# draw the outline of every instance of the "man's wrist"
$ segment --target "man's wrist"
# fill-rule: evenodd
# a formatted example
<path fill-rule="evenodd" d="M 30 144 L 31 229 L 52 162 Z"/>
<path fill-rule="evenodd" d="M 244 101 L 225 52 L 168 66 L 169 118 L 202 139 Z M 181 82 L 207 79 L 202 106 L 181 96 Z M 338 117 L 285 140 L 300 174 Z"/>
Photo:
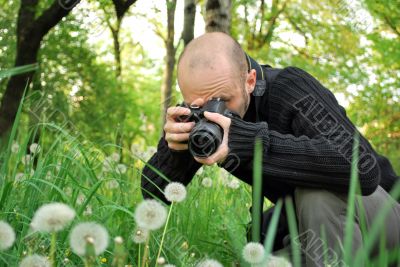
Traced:
<path fill-rule="evenodd" d="M 225 159 L 219 166 L 220 166 L 228 170 L 235 168 L 240 164 L 245 164 L 251 162 L 253 158 L 255 141 L 258 136 L 263 142 L 263 148 L 264 152 L 268 149 L 269 143 L 268 126 L 269 125 L 265 122 L 254 123 L 245 121 L 239 118 L 232 118 L 231 124 L 229 130 L 228 144 L 229 150 L 228 156 Z"/>

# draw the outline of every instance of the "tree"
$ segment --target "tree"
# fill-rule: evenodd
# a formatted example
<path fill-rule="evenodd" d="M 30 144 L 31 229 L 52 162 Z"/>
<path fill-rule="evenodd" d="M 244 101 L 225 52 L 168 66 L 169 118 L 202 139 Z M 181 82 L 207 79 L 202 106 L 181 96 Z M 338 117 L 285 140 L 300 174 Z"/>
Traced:
<path fill-rule="evenodd" d="M 105 7 L 103 7 L 105 14 L 107 24 L 112 34 L 114 51 L 114 55 L 116 66 L 116 76 L 120 81 L 121 77 L 122 68 L 121 59 L 121 44 L 119 38 L 121 27 L 122 21 L 129 9 L 137 0 L 113 0 L 113 6 L 115 11 L 116 17 L 116 22 L 112 23 L 111 17 L 105 9 Z M 120 114 L 121 119 L 119 125 L 118 123 L 116 138 L 116 143 L 119 148 L 119 152 L 122 156 L 123 136 L 123 131 L 125 119 L 126 112 L 122 111 Z"/>
<path fill-rule="evenodd" d="M 225 33 L 230 34 L 231 22 L 231 0 L 206 0 L 205 16 L 206 32 L 214 32 L 216 31 Z"/>
<path fill-rule="evenodd" d="M 163 123 L 164 125 L 165 119 L 166 109 L 170 106 L 172 94 L 173 78 L 175 64 L 176 48 L 174 42 L 175 29 L 174 28 L 175 16 L 176 4 L 176 0 L 166 0 L 167 10 L 167 36 L 163 38 L 166 50 L 165 62 L 165 66 L 163 78 L 163 83 L 161 88 L 162 96 L 162 101 L 163 105 L 162 109 L 163 119 L 164 117 Z"/>
<path fill-rule="evenodd" d="M 56 0 L 37 17 L 36 14 L 40 12 L 38 0 L 21 0 L 21 4 L 19 10 L 17 22 L 17 43 L 15 63 L 14 66 L 19 66 L 31 64 L 37 62 L 37 57 L 41 43 L 45 35 L 66 16 L 67 16 L 72 9 L 80 0 L 73 1 L 65 0 Z M 7 86 L 1 101 L 0 110 L 0 137 L 5 138 L 15 119 L 17 111 L 25 89 L 30 84 L 34 72 L 30 72 L 11 77 L 8 82 Z"/>
<path fill-rule="evenodd" d="M 184 5 L 184 25 L 182 33 L 182 37 L 185 47 L 194 37 L 194 28 L 195 22 L 196 8 L 196 4 L 195 0 L 185 0 Z"/>
<path fill-rule="evenodd" d="M 118 79 L 121 75 L 122 68 L 121 65 L 121 46 L 120 42 L 119 37 L 122 21 L 129 9 L 137 0 L 113 0 L 113 5 L 115 12 L 116 16 L 116 20 L 113 24 L 111 17 L 107 11 L 104 5 L 102 7 L 104 11 L 106 19 L 107 24 L 112 34 L 114 50 L 114 54 L 116 65 L 116 76 Z"/>

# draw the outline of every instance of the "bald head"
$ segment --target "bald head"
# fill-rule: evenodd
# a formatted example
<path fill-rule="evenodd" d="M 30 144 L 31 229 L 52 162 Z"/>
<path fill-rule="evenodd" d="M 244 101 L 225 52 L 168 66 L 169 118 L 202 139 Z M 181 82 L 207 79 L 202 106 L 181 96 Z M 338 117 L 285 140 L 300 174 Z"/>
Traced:
<path fill-rule="evenodd" d="M 240 45 L 231 37 L 225 33 L 217 32 L 210 33 L 207 33 L 191 41 L 186 47 L 180 57 L 178 63 L 178 81 L 182 73 L 179 69 L 186 68 L 188 74 L 199 71 L 216 70 L 223 65 L 229 68 L 233 76 L 237 78 L 237 81 L 243 84 L 247 71 L 247 63 L 245 54 Z"/>
<path fill-rule="evenodd" d="M 237 42 L 227 34 L 215 32 L 213 33 L 207 33 L 193 40 L 187 45 L 178 62 L 178 82 L 185 102 L 189 104 L 201 106 L 211 98 L 221 98 L 229 109 L 236 112 L 243 117 L 250 103 L 250 95 L 254 88 L 256 79 L 256 75 L 255 70 L 247 71 L 247 63 L 245 53 Z"/>

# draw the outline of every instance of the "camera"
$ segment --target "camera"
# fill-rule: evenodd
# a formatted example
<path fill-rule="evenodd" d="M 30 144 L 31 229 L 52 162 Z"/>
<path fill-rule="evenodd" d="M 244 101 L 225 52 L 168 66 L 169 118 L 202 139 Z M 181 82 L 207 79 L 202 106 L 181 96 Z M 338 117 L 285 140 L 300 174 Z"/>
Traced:
<path fill-rule="evenodd" d="M 179 106 L 190 108 L 191 112 L 189 115 L 178 116 L 178 122 L 189 122 L 194 121 L 195 125 L 189 134 L 188 147 L 191 154 L 195 157 L 202 158 L 206 158 L 215 153 L 222 142 L 223 138 L 223 129 L 217 124 L 208 120 L 203 116 L 205 111 L 217 113 L 229 117 L 237 116 L 235 113 L 226 108 L 225 102 L 219 98 L 212 98 L 202 107 L 194 105 L 188 106 L 184 103 L 180 104 Z"/>

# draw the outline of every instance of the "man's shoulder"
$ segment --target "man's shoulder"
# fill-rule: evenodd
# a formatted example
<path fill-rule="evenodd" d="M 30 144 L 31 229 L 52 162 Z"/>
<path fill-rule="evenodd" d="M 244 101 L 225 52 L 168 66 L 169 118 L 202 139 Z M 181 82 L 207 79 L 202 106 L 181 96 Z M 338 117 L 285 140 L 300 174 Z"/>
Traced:
<path fill-rule="evenodd" d="M 309 93 L 313 92 L 324 91 L 331 91 L 319 82 L 320 81 L 308 72 L 300 67 L 292 66 L 288 66 L 283 68 L 272 68 L 270 72 L 274 74 L 274 79 L 273 81 L 274 87 L 278 86 L 281 90 L 283 86 L 284 87 L 298 87 Z"/>

